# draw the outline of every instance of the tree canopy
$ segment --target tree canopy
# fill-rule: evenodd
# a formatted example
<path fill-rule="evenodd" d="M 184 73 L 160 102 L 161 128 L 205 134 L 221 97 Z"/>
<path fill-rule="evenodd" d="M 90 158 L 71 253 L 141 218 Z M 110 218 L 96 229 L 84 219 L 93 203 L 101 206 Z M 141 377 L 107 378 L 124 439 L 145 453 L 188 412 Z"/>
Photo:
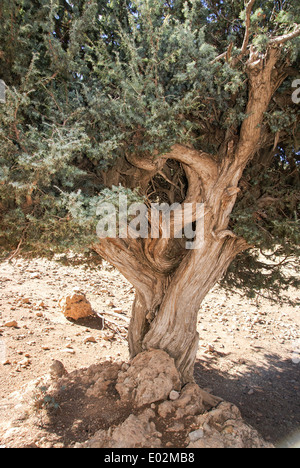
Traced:
<path fill-rule="evenodd" d="M 236 204 L 231 214 L 229 226 L 233 233 L 245 239 L 251 249 L 240 255 L 230 268 L 225 280 L 229 284 L 247 287 L 250 292 L 268 286 L 274 290 L 287 286 L 296 279 L 282 276 L 281 267 L 299 255 L 299 129 L 300 105 L 292 101 L 293 83 L 299 75 L 300 45 L 300 10 L 297 0 L 242 1 L 202 0 L 187 1 L 177 0 L 2 0 L 0 7 L 0 77 L 6 84 L 6 104 L 0 104 L 0 248 L 2 257 L 8 257 L 19 251 L 33 255 L 51 255 L 72 250 L 87 254 L 96 238 L 96 206 L 103 189 L 111 189 L 112 198 L 120 186 L 131 191 L 133 199 L 138 196 L 180 202 L 185 198 L 187 181 L 180 161 L 171 163 L 163 174 L 156 174 L 144 185 L 144 171 L 149 160 L 149 166 L 177 145 L 212 154 L 219 165 L 241 141 L 242 124 L 249 116 L 246 111 L 249 100 L 249 58 L 264 61 L 268 50 L 281 49 L 272 81 L 273 93 L 261 125 L 261 135 L 240 181 Z M 141 168 L 136 161 L 143 161 Z"/>

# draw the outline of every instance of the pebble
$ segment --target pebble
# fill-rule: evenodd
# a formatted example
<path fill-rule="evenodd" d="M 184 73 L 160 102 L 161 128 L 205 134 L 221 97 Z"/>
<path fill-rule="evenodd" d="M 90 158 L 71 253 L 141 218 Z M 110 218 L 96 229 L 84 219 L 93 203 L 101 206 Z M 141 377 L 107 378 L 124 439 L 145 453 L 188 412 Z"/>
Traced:
<path fill-rule="evenodd" d="M 52 378 L 60 378 L 64 375 L 68 373 L 67 372 L 64 366 L 60 361 L 56 360 L 55 359 L 50 367 L 50 373 Z"/>
<path fill-rule="evenodd" d="M 195 442 L 200 439 L 204 437 L 204 433 L 203 429 L 200 428 L 200 429 L 194 431 L 190 433 L 189 434 L 189 438 L 191 442 Z"/>
<path fill-rule="evenodd" d="M 95 337 L 91 336 L 89 336 L 85 338 L 84 341 L 85 345 L 87 343 L 97 343 L 97 339 L 96 341 Z"/>
<path fill-rule="evenodd" d="M 174 390 L 172 390 L 169 395 L 169 399 L 173 401 L 177 400 L 178 398 L 179 400 L 180 394 L 180 393 Z"/>
<path fill-rule="evenodd" d="M 66 349 L 62 349 L 62 352 L 70 354 L 75 354 L 75 350 L 70 348 L 64 348 Z"/>
<path fill-rule="evenodd" d="M 30 275 L 30 279 L 36 279 L 40 278 L 40 274 L 38 273 L 33 273 L 31 274 Z"/>
<path fill-rule="evenodd" d="M 24 369 L 30 366 L 31 362 L 28 358 L 25 357 L 24 359 L 19 362 L 18 361 L 18 365 L 16 369 L 18 372 L 20 369 Z"/>
<path fill-rule="evenodd" d="M 24 304 L 30 304 L 31 303 L 30 299 L 26 297 L 26 298 L 21 299 L 21 303 Z"/>
<path fill-rule="evenodd" d="M 15 321 L 11 321 L 6 323 L 5 322 L 4 326 L 10 328 L 18 328 L 18 323 Z"/>

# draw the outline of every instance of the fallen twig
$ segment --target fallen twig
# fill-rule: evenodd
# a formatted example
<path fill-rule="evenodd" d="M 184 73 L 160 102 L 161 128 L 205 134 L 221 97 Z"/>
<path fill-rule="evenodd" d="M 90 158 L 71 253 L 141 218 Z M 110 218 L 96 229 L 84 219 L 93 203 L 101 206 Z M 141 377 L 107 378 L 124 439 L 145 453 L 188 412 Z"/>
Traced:
<path fill-rule="evenodd" d="M 96 315 L 103 320 L 107 322 L 115 325 L 120 328 L 126 329 L 127 331 L 128 327 L 129 326 L 123 325 L 122 325 L 111 319 L 108 319 L 101 314 L 97 312 L 95 312 Z M 104 312 L 104 314 L 109 314 L 108 312 Z M 126 318 L 126 321 L 130 321 Z"/>
<path fill-rule="evenodd" d="M 102 314 L 107 315 L 109 315 L 123 320 L 128 323 L 130 322 L 130 319 L 127 317 L 115 312 L 111 311 L 103 311 Z"/>

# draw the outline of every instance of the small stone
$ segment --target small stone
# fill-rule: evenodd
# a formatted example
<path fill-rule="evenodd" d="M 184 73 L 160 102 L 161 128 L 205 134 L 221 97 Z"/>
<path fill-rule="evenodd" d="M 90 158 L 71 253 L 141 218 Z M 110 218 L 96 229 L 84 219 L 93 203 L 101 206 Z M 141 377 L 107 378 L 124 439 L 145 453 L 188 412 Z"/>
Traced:
<path fill-rule="evenodd" d="M 170 392 L 169 399 L 173 401 L 177 400 L 180 396 L 180 393 L 174 390 L 173 390 Z"/>
<path fill-rule="evenodd" d="M 103 338 L 105 341 L 109 341 L 113 340 L 115 335 L 113 334 L 115 333 L 109 333 L 111 334 L 104 335 Z"/>
<path fill-rule="evenodd" d="M 183 423 L 178 421 L 175 421 L 174 424 L 167 428 L 167 432 L 177 432 L 184 431 L 185 429 L 185 427 Z"/>
<path fill-rule="evenodd" d="M 62 352 L 70 354 L 75 354 L 75 350 L 70 348 L 65 348 L 67 349 L 63 349 Z"/>
<path fill-rule="evenodd" d="M 97 343 L 97 339 L 96 341 L 95 337 L 91 336 L 89 336 L 85 338 L 84 341 L 85 345 L 87 343 Z"/>
<path fill-rule="evenodd" d="M 67 372 L 64 366 L 61 361 L 55 360 L 54 360 L 50 368 L 50 373 L 51 377 L 56 378 L 60 378 L 64 375 L 68 373 Z"/>
<path fill-rule="evenodd" d="M 15 321 L 11 321 L 6 323 L 5 322 L 4 326 L 10 328 L 18 328 L 18 323 Z"/>
<path fill-rule="evenodd" d="M 36 272 L 37 273 L 34 273 L 30 274 L 30 278 L 32 279 L 36 279 L 40 278 L 40 274 Z"/>
<path fill-rule="evenodd" d="M 30 367 L 28 366 L 32 363 L 31 362 L 28 358 L 25 358 L 18 363 L 18 368 L 16 369 L 25 368 Z"/>
<path fill-rule="evenodd" d="M 203 429 L 200 428 L 200 429 L 194 431 L 190 433 L 189 434 L 189 438 L 191 442 L 194 442 L 204 437 L 204 433 Z"/>
<path fill-rule="evenodd" d="M 22 304 L 30 304 L 31 302 L 29 298 L 24 298 L 21 300 Z"/>

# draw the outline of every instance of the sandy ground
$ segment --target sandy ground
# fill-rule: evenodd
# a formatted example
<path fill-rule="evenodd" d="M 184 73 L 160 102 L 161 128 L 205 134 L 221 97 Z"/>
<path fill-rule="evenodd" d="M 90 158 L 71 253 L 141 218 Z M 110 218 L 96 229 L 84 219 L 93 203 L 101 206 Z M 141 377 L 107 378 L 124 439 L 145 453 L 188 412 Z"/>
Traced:
<path fill-rule="evenodd" d="M 0 266 L 0 423 L 12 415 L 5 412 L 4 402 L 8 395 L 30 381 L 48 372 L 53 360 L 62 361 L 68 372 L 110 359 L 124 362 L 129 358 L 126 340 L 128 321 L 134 296 L 134 289 L 117 271 L 105 263 L 96 270 L 87 270 L 82 267 L 67 266 L 54 262 L 39 259 L 30 262 L 19 258 L 10 263 L 4 261 Z M 238 406 L 246 422 L 252 425 L 267 440 L 278 446 L 288 446 L 300 439 L 300 322 L 299 307 L 273 303 L 266 299 L 250 300 L 237 293 L 229 296 L 217 286 L 207 297 L 200 310 L 198 328 L 200 336 L 200 342 L 195 370 L 195 379 L 202 388 Z M 75 322 L 66 319 L 59 309 L 59 299 L 77 287 L 84 291 L 96 312 L 106 318 L 104 322 L 97 316 Z M 292 290 L 288 293 L 293 300 L 299 300 L 299 291 Z"/>

